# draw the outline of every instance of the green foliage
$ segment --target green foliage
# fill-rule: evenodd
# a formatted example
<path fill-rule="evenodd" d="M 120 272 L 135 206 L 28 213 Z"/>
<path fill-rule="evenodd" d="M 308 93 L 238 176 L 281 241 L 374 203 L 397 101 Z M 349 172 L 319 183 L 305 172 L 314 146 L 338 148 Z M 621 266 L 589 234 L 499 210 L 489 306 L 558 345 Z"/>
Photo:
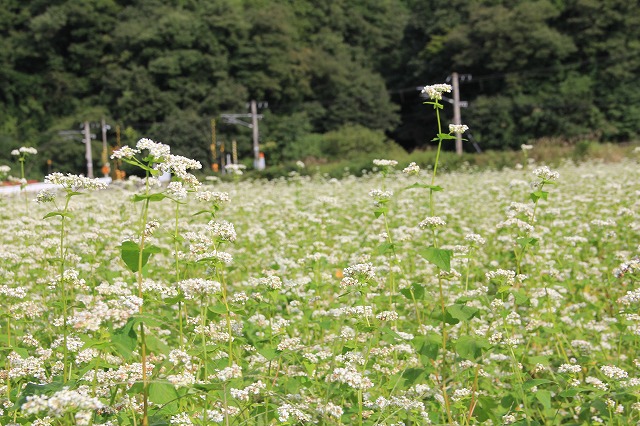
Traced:
<path fill-rule="evenodd" d="M 81 172 L 86 168 L 78 146 L 57 137 L 56 131 L 73 129 L 85 118 L 98 122 L 102 114 L 110 118 L 109 144 L 114 145 L 114 124 L 134 129 L 139 135 L 160 137 L 174 144 L 178 152 L 208 163 L 209 120 L 223 113 L 243 113 L 250 98 L 270 103 L 259 128 L 269 165 L 306 158 L 326 158 L 321 135 L 356 125 L 383 132 L 409 150 L 427 145 L 437 126 L 431 116 L 426 118 L 415 87 L 440 82 L 453 70 L 475 77 L 461 84 L 462 98 L 470 102 L 462 117 L 482 149 L 518 148 L 524 142 L 554 136 L 565 140 L 626 141 L 637 138 L 640 118 L 640 89 L 634 80 L 640 68 L 640 19 L 633 2 L 618 0 L 527 1 L 497 2 L 491 0 L 438 2 L 434 0 L 339 1 L 319 5 L 311 1 L 148 1 L 131 3 L 109 0 L 30 2 L 8 0 L 0 13 L 0 81 L 0 159 L 9 160 L 9 150 L 24 145 L 37 146 L 63 171 Z M 220 125 L 220 137 L 238 140 L 241 157 L 251 156 L 250 129 Z M 35 167 L 44 172 L 44 161 Z"/>

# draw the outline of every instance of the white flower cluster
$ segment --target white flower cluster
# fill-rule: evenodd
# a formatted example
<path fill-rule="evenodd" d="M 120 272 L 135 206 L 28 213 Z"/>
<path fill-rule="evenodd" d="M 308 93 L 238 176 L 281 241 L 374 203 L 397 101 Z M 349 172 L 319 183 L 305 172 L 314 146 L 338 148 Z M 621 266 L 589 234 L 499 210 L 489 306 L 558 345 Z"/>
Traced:
<path fill-rule="evenodd" d="M 101 190 L 107 188 L 107 184 L 97 179 L 93 179 L 82 176 L 70 174 L 65 175 L 59 172 L 55 172 L 46 176 L 44 182 L 50 184 L 59 185 L 68 190 L 76 191 L 80 189 L 93 190 Z"/>
<path fill-rule="evenodd" d="M 411 162 L 408 166 L 403 169 L 403 173 L 407 174 L 408 175 L 418 175 L 420 171 L 420 167 L 414 162 Z"/>
<path fill-rule="evenodd" d="M 269 276 L 256 279 L 250 279 L 250 284 L 256 287 L 263 286 L 271 290 L 278 290 L 282 288 L 282 282 L 280 277 L 273 275 L 269 275 Z"/>
<path fill-rule="evenodd" d="M 225 167 L 226 171 L 234 175 L 241 175 L 245 172 L 243 172 L 246 168 L 246 166 L 242 164 L 226 164 Z"/>
<path fill-rule="evenodd" d="M 182 182 L 178 181 L 173 181 L 168 184 L 167 189 L 167 194 L 177 200 L 182 200 L 187 198 L 188 192 L 187 188 L 184 186 Z"/>
<path fill-rule="evenodd" d="M 281 351 L 289 350 L 294 351 L 301 349 L 303 347 L 300 342 L 301 342 L 301 339 L 297 337 L 286 337 L 282 339 L 282 341 L 277 345 L 277 349 Z"/>
<path fill-rule="evenodd" d="M 31 395 L 26 398 L 27 402 L 22 405 L 21 409 L 27 415 L 37 414 L 44 411 L 49 415 L 56 417 L 61 417 L 67 412 L 79 410 L 96 410 L 105 406 L 96 398 L 82 394 L 75 390 L 71 390 L 65 388 L 50 396 L 46 395 Z"/>
<path fill-rule="evenodd" d="M 477 246 L 481 246 L 485 245 L 486 241 L 483 237 L 478 234 L 471 233 L 466 235 L 465 234 L 464 240 L 472 244 L 470 245 Z"/>
<path fill-rule="evenodd" d="M 55 201 L 56 197 L 55 193 L 49 190 L 44 189 L 40 191 L 39 191 L 37 195 L 36 196 L 36 202 L 39 203 L 46 203 Z"/>
<path fill-rule="evenodd" d="M 372 263 L 368 262 L 366 263 L 361 263 L 350 266 L 344 269 L 343 274 L 343 278 L 341 281 L 341 287 L 345 288 L 348 287 L 362 285 L 369 283 L 375 279 L 375 272 Z"/>
<path fill-rule="evenodd" d="M 628 261 L 623 263 L 617 268 L 612 272 L 616 278 L 621 278 L 626 275 L 635 273 L 640 272 L 640 257 L 636 256 Z"/>
<path fill-rule="evenodd" d="M 580 365 L 576 364 L 563 364 L 558 367 L 558 372 L 561 373 L 570 373 L 577 374 L 581 372 L 582 371 L 582 367 Z"/>
<path fill-rule="evenodd" d="M 461 134 L 467 131 L 470 128 L 466 125 L 463 125 L 449 124 L 449 133 L 460 134 Z"/>
<path fill-rule="evenodd" d="M 242 377 L 242 367 L 241 367 L 234 363 L 232 366 L 217 371 L 214 377 L 219 380 L 223 382 L 230 380 L 233 378 L 237 378 Z"/>
<path fill-rule="evenodd" d="M 541 179 L 545 182 L 551 182 L 557 180 L 560 176 L 558 172 L 554 171 L 551 171 L 548 166 L 543 166 L 536 168 L 533 172 L 533 174 L 537 177 Z"/>
<path fill-rule="evenodd" d="M 633 303 L 636 303 L 640 301 L 640 289 L 638 289 L 631 291 L 627 291 L 627 293 L 623 296 L 618 299 L 617 302 L 624 305 L 628 306 Z"/>
<path fill-rule="evenodd" d="M 496 269 L 498 270 L 486 272 L 485 276 L 488 281 L 497 280 L 504 283 L 508 285 L 513 285 L 515 282 L 516 274 L 514 271 L 501 269 Z"/>
<path fill-rule="evenodd" d="M 231 388 L 230 390 L 231 396 L 240 401 L 247 402 L 249 401 L 251 395 L 259 395 L 261 390 L 266 389 L 266 385 L 259 379 L 257 382 L 250 385 L 243 389 L 237 389 Z"/>
<path fill-rule="evenodd" d="M 374 386 L 374 383 L 367 377 L 362 374 L 354 367 L 347 367 L 343 368 L 335 368 L 331 374 L 327 376 L 327 382 L 337 382 L 346 384 L 353 389 L 362 390 L 368 389 Z"/>
<path fill-rule="evenodd" d="M 427 217 L 422 221 L 418 224 L 421 229 L 427 229 L 425 228 L 434 229 L 446 226 L 446 221 L 439 217 L 435 216 L 431 217 Z"/>
<path fill-rule="evenodd" d="M 132 148 L 128 146 L 124 146 L 119 149 L 114 151 L 113 152 L 110 158 L 113 159 L 131 158 L 135 156 L 135 155 L 141 151 Z"/>
<path fill-rule="evenodd" d="M 236 240 L 237 236 L 234 226 L 232 223 L 222 220 L 220 221 L 210 221 L 207 226 L 207 229 L 217 238 L 222 241 L 226 241 L 233 242 Z"/>
<path fill-rule="evenodd" d="M 395 160 L 379 159 L 374 159 L 373 162 L 374 165 L 382 167 L 393 167 L 397 165 L 399 163 Z"/>
<path fill-rule="evenodd" d="M 182 292 L 184 294 L 185 298 L 189 300 L 212 294 L 221 292 L 221 284 L 216 281 L 199 278 L 193 278 L 180 281 L 176 285 Z"/>
<path fill-rule="evenodd" d="M 399 317 L 398 313 L 394 311 L 383 311 L 376 315 L 376 318 L 382 321 L 396 321 Z"/>
<path fill-rule="evenodd" d="M 378 189 L 374 189 L 369 192 L 369 196 L 373 198 L 378 201 L 382 200 L 386 200 L 390 199 L 393 195 L 393 191 L 385 191 Z"/>
<path fill-rule="evenodd" d="M 628 373 L 624 370 L 618 367 L 610 365 L 605 365 L 601 367 L 600 368 L 601 372 L 606 376 L 610 378 L 619 380 L 624 379 L 628 377 Z"/>
<path fill-rule="evenodd" d="M 230 198 L 228 193 L 224 192 L 202 191 L 196 194 L 196 200 L 201 201 L 207 202 L 212 201 L 215 203 L 225 202 L 229 202 Z"/>
<path fill-rule="evenodd" d="M 422 89 L 422 93 L 425 93 L 430 99 L 435 100 L 442 100 L 442 93 L 450 93 L 452 90 L 452 86 L 448 84 L 436 84 L 434 85 L 427 85 Z"/>
<path fill-rule="evenodd" d="M 16 156 L 18 156 L 26 154 L 34 155 L 38 153 L 37 149 L 32 147 L 24 147 L 24 146 L 17 149 L 11 151 L 11 155 Z"/>
<path fill-rule="evenodd" d="M 312 419 L 310 415 L 305 413 L 300 409 L 290 404 L 284 404 L 277 408 L 279 422 L 288 422 L 291 417 L 295 421 L 292 423 L 302 423 L 311 421 Z"/>
<path fill-rule="evenodd" d="M 13 288 L 6 285 L 1 285 L 0 288 L 0 295 L 22 299 L 26 297 L 27 293 L 26 289 L 23 287 L 17 287 Z"/>

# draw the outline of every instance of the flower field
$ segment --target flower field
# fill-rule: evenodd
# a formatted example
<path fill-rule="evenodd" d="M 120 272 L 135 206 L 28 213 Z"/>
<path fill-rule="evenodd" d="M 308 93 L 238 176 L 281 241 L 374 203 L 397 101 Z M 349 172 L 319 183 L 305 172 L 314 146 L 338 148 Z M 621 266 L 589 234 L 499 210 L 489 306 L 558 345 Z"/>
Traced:
<path fill-rule="evenodd" d="M 47 179 L 59 185 L 60 191 L 16 196 L 1 198 L 0 302 L 2 317 L 0 343 L 0 425 L 203 425 L 336 424 L 385 425 L 460 424 L 576 425 L 589 424 L 626 425 L 640 422 L 640 260 L 640 166 L 631 160 L 616 164 L 565 164 L 556 171 L 530 164 L 523 169 L 443 174 L 429 185 L 430 171 L 395 167 L 392 161 L 380 161 L 378 173 L 340 179 L 294 177 L 273 181 L 198 182 L 184 174 L 167 187 L 155 186 L 155 178 L 111 184 L 106 190 L 92 180 L 55 174 Z M 156 162 L 158 145 L 146 145 Z M 122 158 L 132 160 L 135 153 L 125 152 Z"/>

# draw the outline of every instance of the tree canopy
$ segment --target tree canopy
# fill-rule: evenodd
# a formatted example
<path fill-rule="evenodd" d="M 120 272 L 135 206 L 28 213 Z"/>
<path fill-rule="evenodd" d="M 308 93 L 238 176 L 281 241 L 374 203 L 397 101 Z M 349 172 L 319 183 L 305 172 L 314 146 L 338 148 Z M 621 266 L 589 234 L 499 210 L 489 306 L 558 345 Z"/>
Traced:
<path fill-rule="evenodd" d="M 278 0 L 81 0 L 5 0 L 0 13 L 0 135 L 1 157 L 7 158 L 10 149 L 23 145 L 38 146 L 59 165 L 72 171 L 76 165 L 65 152 L 78 153 L 78 142 L 61 139 L 59 130 L 75 129 L 82 120 L 99 121 L 102 116 L 128 130 L 125 136 L 143 135 L 157 138 L 205 162 L 211 139 L 209 121 L 223 113 L 245 113 L 250 99 L 268 102 L 261 125 L 261 141 L 270 143 L 270 157 L 282 161 L 333 153 L 321 150 L 318 135 L 350 134 L 352 128 L 366 128 L 409 149 L 427 145 L 435 127 L 415 87 L 442 82 L 454 71 L 473 76 L 461 85 L 462 98 L 470 102 L 462 120 L 471 127 L 474 139 L 484 148 L 513 148 L 537 138 L 549 137 L 623 141 L 637 137 L 640 120 L 640 85 L 634 80 L 640 70 L 640 12 L 635 3 L 624 0 L 490 0 L 441 2 L 433 0 L 330 0 L 326 2 Z M 250 155 L 250 129 L 220 124 L 219 137 L 239 140 L 240 150 Z"/>

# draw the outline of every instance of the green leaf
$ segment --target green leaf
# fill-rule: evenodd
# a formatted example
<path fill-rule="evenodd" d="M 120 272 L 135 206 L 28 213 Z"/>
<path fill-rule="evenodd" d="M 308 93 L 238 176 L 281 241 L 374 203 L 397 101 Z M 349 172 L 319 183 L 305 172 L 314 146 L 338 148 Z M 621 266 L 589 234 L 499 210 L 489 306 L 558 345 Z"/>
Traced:
<path fill-rule="evenodd" d="M 483 351 L 491 347 L 487 339 L 479 338 L 468 336 L 462 336 L 458 338 L 455 344 L 456 351 L 460 357 L 470 360 L 475 360 L 481 356 Z"/>
<path fill-rule="evenodd" d="M 374 210 L 374 215 L 377 219 L 378 218 L 382 215 L 386 214 L 388 212 L 388 208 L 386 206 L 382 206 Z"/>
<path fill-rule="evenodd" d="M 447 312 L 454 318 L 460 321 L 467 321 L 475 316 L 479 311 L 479 309 L 461 304 L 454 304 L 446 307 Z"/>
<path fill-rule="evenodd" d="M 179 394 L 173 385 L 168 382 L 155 381 L 149 384 L 149 400 L 157 405 L 164 405 L 163 409 L 165 409 L 172 413 L 177 409 L 177 401 L 179 398 Z"/>
<path fill-rule="evenodd" d="M 279 354 L 279 352 L 275 349 L 267 347 L 260 349 L 257 351 L 263 356 L 269 361 L 270 361 L 276 358 Z"/>
<path fill-rule="evenodd" d="M 42 218 L 45 219 L 56 216 L 60 216 L 64 218 L 64 217 L 71 218 L 73 217 L 70 213 L 66 212 L 59 212 L 55 211 L 57 212 L 51 212 L 47 214 Z"/>
<path fill-rule="evenodd" d="M 554 383 L 550 380 L 546 379 L 530 379 L 523 383 L 523 386 L 522 384 L 524 390 L 528 390 L 535 386 L 538 386 L 543 384 Z"/>
<path fill-rule="evenodd" d="M 121 257 L 130 271 L 137 272 L 138 270 L 140 259 L 140 249 L 138 244 L 132 241 L 125 241 L 120 245 Z M 151 245 L 144 248 L 142 252 L 142 268 L 146 265 L 151 254 L 157 253 L 161 251 L 159 247 Z"/>
<path fill-rule="evenodd" d="M 435 192 L 441 191 L 444 189 L 443 188 L 437 185 L 432 185 L 417 183 L 417 182 L 404 188 L 405 189 L 422 188 L 429 189 Z"/>
<path fill-rule="evenodd" d="M 386 242 L 377 247 L 377 250 L 379 254 L 385 254 L 390 252 L 394 252 L 395 250 L 396 245 L 395 244 Z"/>
<path fill-rule="evenodd" d="M 142 194 L 137 194 L 133 196 L 133 202 L 137 202 L 145 200 L 149 200 L 151 202 L 156 201 L 160 201 L 167 197 L 167 195 L 163 193 L 156 193 L 152 194 L 148 194 L 140 195 Z"/>
<path fill-rule="evenodd" d="M 430 335 L 421 340 L 423 342 L 418 352 L 419 354 L 425 357 L 430 360 L 436 360 L 438 357 L 438 353 L 441 346 L 442 345 L 442 341 L 440 337 L 435 335 Z M 416 342 L 419 343 L 420 339 Z"/>
<path fill-rule="evenodd" d="M 535 396 L 538 401 L 542 404 L 545 409 L 550 409 L 551 407 L 551 395 L 550 391 L 546 390 L 539 390 L 533 394 L 535 395 Z"/>
<path fill-rule="evenodd" d="M 451 268 L 450 263 L 451 258 L 453 254 L 452 250 L 439 249 L 434 247 L 429 247 L 419 252 L 420 255 L 428 261 L 439 267 L 441 269 L 445 271 L 449 272 Z"/>
<path fill-rule="evenodd" d="M 447 133 L 438 133 L 437 135 L 437 139 L 442 140 L 451 140 L 456 139 L 456 137 L 455 135 L 451 135 Z"/>
<path fill-rule="evenodd" d="M 424 287 L 421 285 L 417 283 L 412 283 L 411 288 L 407 288 L 400 290 L 400 293 L 406 297 L 407 299 L 412 300 L 414 299 L 419 300 L 423 299 L 425 292 Z M 412 295 L 413 292 L 413 297 Z"/>
<path fill-rule="evenodd" d="M 534 246 L 537 244 L 538 240 L 537 238 L 529 237 L 521 237 L 516 239 L 516 243 L 522 247 L 524 248 L 528 246 Z"/>
<path fill-rule="evenodd" d="M 530 199 L 535 203 L 540 199 L 548 200 L 548 192 L 540 190 L 537 191 L 533 192 L 530 195 Z"/>

